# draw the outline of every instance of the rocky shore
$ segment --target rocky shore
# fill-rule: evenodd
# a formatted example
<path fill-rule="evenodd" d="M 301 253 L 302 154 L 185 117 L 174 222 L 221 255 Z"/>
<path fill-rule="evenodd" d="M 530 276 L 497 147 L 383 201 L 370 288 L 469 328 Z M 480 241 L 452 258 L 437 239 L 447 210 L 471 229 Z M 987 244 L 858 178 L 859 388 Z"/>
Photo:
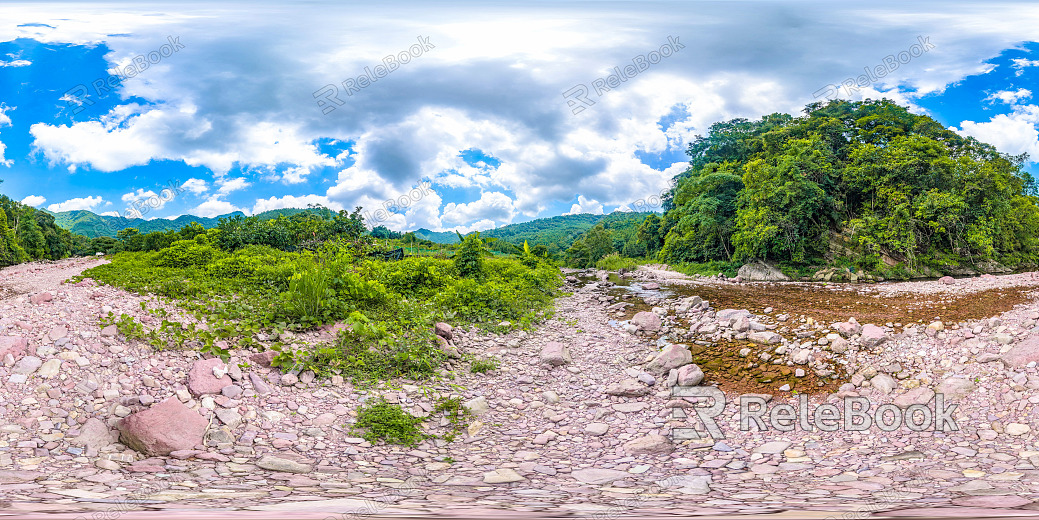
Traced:
<path fill-rule="evenodd" d="M 0 511 L 90 513 L 124 510 L 198 511 L 231 509 L 361 515 L 493 510 L 614 517 L 665 512 L 739 514 L 802 511 L 824 516 L 898 510 L 905 515 L 932 512 L 970 517 L 1039 511 L 1039 330 L 1039 303 L 1033 298 L 989 316 L 875 323 L 853 313 L 831 320 L 836 311 L 786 308 L 765 300 L 753 308 L 720 308 L 708 297 L 687 292 L 728 292 L 731 281 L 693 280 L 658 266 L 635 271 L 618 286 L 606 273 L 572 273 L 554 318 L 535 329 L 499 335 L 441 326 L 437 333 L 462 353 L 500 358 L 500 368 L 485 374 L 470 373 L 464 360 L 453 360 L 436 381 L 395 381 L 371 388 L 269 368 L 269 352 L 235 351 L 227 364 L 192 351 L 160 350 L 130 341 L 98 322 L 109 311 L 155 320 L 141 305 L 187 319 L 167 303 L 91 282 L 61 283 L 103 260 L 75 259 L 15 266 L 0 271 L 0 443 Z M 738 397 L 752 394 L 772 407 L 806 400 L 814 409 L 829 402 L 842 409 L 845 398 L 865 398 L 872 405 L 936 407 L 937 394 L 952 405 L 957 430 L 911 429 L 742 431 Z M 432 438 L 412 448 L 369 444 L 350 430 L 359 406 L 376 395 L 401 404 L 416 415 L 430 415 L 438 396 L 460 396 L 475 415 L 455 442 Z M 863 296 L 931 306 L 995 289 L 1031 290 L 1039 283 L 1028 274 L 874 286 Z M 724 438 L 712 438 L 694 411 L 699 401 L 683 393 L 717 385 L 725 394 L 725 409 L 714 417 Z M 727 355 L 762 375 L 745 381 L 731 364 L 712 368 L 710 361 Z M 328 330 L 293 338 L 304 344 L 331 338 Z M 438 419 L 426 422 L 430 434 L 445 433 L 450 425 Z"/>

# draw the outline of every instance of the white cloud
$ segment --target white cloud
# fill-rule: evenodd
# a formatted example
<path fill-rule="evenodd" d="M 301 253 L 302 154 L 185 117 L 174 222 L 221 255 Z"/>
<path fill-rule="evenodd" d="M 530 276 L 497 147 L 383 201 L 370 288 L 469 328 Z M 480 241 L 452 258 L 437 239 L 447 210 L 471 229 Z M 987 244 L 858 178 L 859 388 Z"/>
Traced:
<path fill-rule="evenodd" d="M 109 212 L 105 212 L 99 213 L 99 215 L 104 216 L 119 217 L 120 215 L 118 212 L 114 211 L 107 211 Z"/>
<path fill-rule="evenodd" d="M 998 101 L 1007 104 L 1015 104 L 1019 101 L 1030 98 L 1032 94 L 1030 90 L 1021 88 L 1015 91 L 999 91 L 989 95 L 985 99 L 985 101 L 993 102 Z"/>
<path fill-rule="evenodd" d="M 107 205 L 111 204 L 105 201 L 101 196 L 89 196 L 82 198 L 73 198 L 61 203 L 51 204 L 46 208 L 52 212 L 58 212 L 80 210 L 88 210 L 92 211 L 103 204 Z"/>
<path fill-rule="evenodd" d="M 199 195 L 209 190 L 209 188 L 206 181 L 200 179 L 192 178 L 184 182 L 181 187 L 186 190 L 196 195 Z"/>
<path fill-rule="evenodd" d="M 257 214 L 262 212 L 276 209 L 293 208 L 305 208 L 312 204 L 318 204 L 337 212 L 344 208 L 334 201 L 330 201 L 327 197 L 316 195 L 294 196 L 288 195 L 278 198 L 272 196 L 268 199 L 257 199 L 252 210 L 252 214 Z"/>
<path fill-rule="evenodd" d="M 217 194 L 208 198 L 206 201 L 187 212 L 195 216 L 206 217 L 215 217 L 235 212 L 236 211 L 241 211 L 248 214 L 245 209 L 237 207 L 229 202 L 219 199 Z"/>
<path fill-rule="evenodd" d="M 974 137 L 980 141 L 993 145 L 1001 152 L 1017 155 L 1023 153 L 1029 153 L 1031 163 L 1039 160 L 1039 132 L 1037 128 L 1039 124 L 1039 105 L 1018 105 L 1012 113 L 996 115 L 987 122 L 964 121 L 960 123 L 961 128 L 952 127 L 951 129 L 963 135 Z"/>
<path fill-rule="evenodd" d="M 1023 75 L 1023 69 L 1031 67 L 1039 66 L 1039 60 L 1030 60 L 1022 58 L 1012 59 L 1013 68 L 1017 69 L 1014 76 L 1019 76 Z"/>
<path fill-rule="evenodd" d="M 578 195 L 578 202 L 572 205 L 570 210 L 563 215 L 583 214 L 587 213 L 599 215 L 603 214 L 603 204 L 597 201 L 588 199 L 582 195 Z"/>
<path fill-rule="evenodd" d="M 25 60 L 15 60 L 8 62 L 0 60 L 0 67 L 24 67 L 33 64 L 29 61 Z"/>
<path fill-rule="evenodd" d="M 7 126 L 12 124 L 10 117 L 5 114 L 8 110 L 12 110 L 16 107 L 10 107 L 0 101 L 0 127 Z M 5 159 L 5 155 L 6 145 L 2 142 L 0 142 L 0 164 L 9 167 L 13 164 L 13 160 Z"/>
<path fill-rule="evenodd" d="M 46 201 L 45 197 L 35 195 L 31 195 L 22 199 L 20 203 L 31 206 L 36 207 L 42 205 Z"/>
<path fill-rule="evenodd" d="M 472 222 L 478 220 L 506 223 L 511 223 L 516 213 L 512 199 L 503 193 L 497 192 L 484 192 L 478 200 L 468 203 L 457 204 L 449 203 L 443 208 L 442 222 L 447 225 L 468 225 Z"/>
<path fill-rule="evenodd" d="M 218 195 L 225 195 L 232 192 L 244 189 L 252 185 L 245 178 L 235 178 L 233 179 L 223 179 L 216 181 L 219 186 Z"/>

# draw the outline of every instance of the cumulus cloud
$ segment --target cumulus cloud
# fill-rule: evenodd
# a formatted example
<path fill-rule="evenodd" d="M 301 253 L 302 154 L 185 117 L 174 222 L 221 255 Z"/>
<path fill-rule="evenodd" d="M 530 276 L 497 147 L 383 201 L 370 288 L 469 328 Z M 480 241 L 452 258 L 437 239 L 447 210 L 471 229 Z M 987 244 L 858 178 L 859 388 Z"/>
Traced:
<path fill-rule="evenodd" d="M 223 179 L 216 181 L 220 188 L 217 190 L 218 195 L 225 195 L 232 192 L 244 189 L 252 185 L 245 178 L 234 178 L 232 179 Z"/>
<path fill-rule="evenodd" d="M 29 66 L 32 64 L 30 61 L 24 60 L 20 60 L 6 61 L 0 60 L 0 67 L 22 67 Z"/>
<path fill-rule="evenodd" d="M 1039 124 L 1039 105 L 1018 105 L 1012 113 L 996 115 L 986 122 L 962 121 L 959 128 L 951 127 L 952 130 L 966 136 L 971 136 L 981 141 L 995 146 L 999 151 L 1015 155 L 1023 153 L 1028 153 L 1033 163 L 1039 160 L 1039 132 L 1037 128 Z"/>
<path fill-rule="evenodd" d="M 323 196 L 313 195 L 297 196 L 288 195 L 278 198 L 273 196 L 268 199 L 257 199 L 252 209 L 252 213 L 256 214 L 275 209 L 294 208 L 305 208 L 312 204 L 317 204 L 328 208 L 334 211 L 338 211 L 344 209 L 341 205 Z"/>
<path fill-rule="evenodd" d="M 447 225 L 467 225 L 476 220 L 481 220 L 504 223 L 511 223 L 516 213 L 512 198 L 500 192 L 484 192 L 478 200 L 468 203 L 457 204 L 449 203 L 443 208 L 442 222 Z"/>
<path fill-rule="evenodd" d="M 194 178 L 190 178 L 181 185 L 182 188 L 196 195 L 199 195 L 206 192 L 209 188 L 207 183 L 203 180 Z"/>
<path fill-rule="evenodd" d="M 110 205 L 111 203 L 106 201 L 100 196 L 89 196 L 87 197 L 70 199 L 64 202 L 49 205 L 47 209 L 52 212 L 57 212 L 81 210 L 88 210 L 92 211 L 103 205 Z"/>
<path fill-rule="evenodd" d="M 11 125 L 11 120 L 9 116 L 4 113 L 15 108 L 14 107 L 10 107 L 0 102 L 0 127 Z M 13 164 L 13 160 L 5 159 L 6 145 L 2 142 L 0 142 L 0 165 L 8 166 L 9 167 Z"/>
<path fill-rule="evenodd" d="M 202 217 L 207 217 L 211 218 L 239 211 L 247 213 L 244 209 L 238 207 L 227 201 L 219 199 L 217 195 L 210 197 L 204 202 L 189 211 L 190 214 Z"/>
<path fill-rule="evenodd" d="M 998 101 L 1007 104 L 1015 104 L 1020 101 L 1031 97 L 1032 93 L 1030 90 L 1021 88 L 1015 91 L 999 91 L 989 95 L 985 99 L 985 101 L 989 101 L 990 103 Z"/>
<path fill-rule="evenodd" d="M 157 12 L 93 6 L 69 6 L 59 14 L 42 6 L 0 7 L 0 42 L 24 37 L 43 42 L 109 47 L 105 58 L 111 68 L 125 66 L 136 55 L 162 45 L 168 33 L 180 35 L 187 48 L 120 86 L 116 93 L 127 101 L 93 120 L 32 126 L 33 146 L 51 163 L 110 172 L 165 160 L 211 169 L 216 193 L 199 206 L 211 211 L 319 200 L 345 208 L 377 208 L 428 178 L 442 192 L 400 212 L 387 212 L 387 222 L 402 228 L 493 225 L 512 221 L 517 215 L 533 218 L 569 204 L 576 193 L 603 207 L 641 208 L 633 203 L 659 195 L 673 175 L 686 167 L 685 144 L 716 121 L 779 112 L 798 113 L 820 87 L 853 76 L 916 43 L 919 34 L 928 34 L 937 47 L 853 96 L 894 99 L 908 105 L 969 75 L 991 69 L 987 59 L 1024 41 L 1039 40 L 1039 6 L 1016 2 L 991 11 L 964 4 L 933 7 L 826 5 L 811 8 L 775 3 L 744 9 L 732 3 L 684 4 L 663 12 L 617 3 L 590 16 L 583 6 L 551 5 L 534 11 L 521 4 L 501 4 L 493 17 L 460 7 L 432 9 L 417 5 L 387 25 L 387 15 L 323 2 L 315 9 L 283 8 L 252 14 L 218 4 L 201 7 L 186 3 Z M 364 90 L 347 95 L 332 113 L 322 114 L 313 94 L 324 85 L 339 85 L 390 54 L 410 47 L 419 31 L 437 47 Z M 582 113 L 574 115 L 561 94 L 577 84 L 587 85 L 663 44 L 670 35 L 680 38 L 686 48 L 599 96 Z M 248 171 L 259 192 L 269 183 L 287 184 L 295 192 L 257 200 L 238 179 L 223 180 L 233 170 Z M 475 148 L 501 162 L 468 164 L 459 154 Z M 351 143 L 352 151 L 324 152 L 316 143 L 329 141 Z M 238 58 L 213 68 L 208 55 L 233 55 Z M 209 192 L 209 184 L 199 179 L 190 191 L 198 196 Z M 525 34 L 530 26 L 540 27 L 537 39 Z M 661 157 L 650 167 L 642 157 Z M 841 41 L 839 54 L 825 51 Z M 313 177 L 332 176 L 325 185 Z M 1035 66 L 1024 59 L 1015 67 Z"/>
<path fill-rule="evenodd" d="M 563 215 L 587 214 L 586 213 L 599 215 L 603 214 L 603 204 L 597 201 L 588 199 L 582 195 L 578 195 L 578 202 L 572 205 L 570 210 Z"/>
<path fill-rule="evenodd" d="M 36 207 L 42 205 L 46 201 L 45 197 L 35 195 L 31 195 L 22 199 L 20 203 L 31 206 Z"/>

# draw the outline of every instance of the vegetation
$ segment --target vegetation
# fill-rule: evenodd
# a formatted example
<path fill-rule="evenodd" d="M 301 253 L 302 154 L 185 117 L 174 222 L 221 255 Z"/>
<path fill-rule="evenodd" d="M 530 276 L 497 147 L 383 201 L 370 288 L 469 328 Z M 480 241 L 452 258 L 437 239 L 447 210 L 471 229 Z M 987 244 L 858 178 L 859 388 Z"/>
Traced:
<path fill-rule="evenodd" d="M 567 263 L 580 267 L 593 265 L 616 266 L 625 264 L 609 254 L 616 252 L 628 258 L 651 257 L 690 272 L 705 274 L 730 273 L 750 259 L 769 260 L 794 273 L 811 272 L 811 266 L 838 265 L 896 276 L 962 267 L 988 271 L 997 263 L 1013 267 L 1033 265 L 1039 260 L 1039 210 L 1035 181 L 1022 167 L 1028 157 L 1004 155 L 989 145 L 956 134 L 929 117 L 916 115 L 889 101 L 836 102 L 809 104 L 802 117 L 776 113 L 755 121 L 739 119 L 713 124 L 707 137 L 699 136 L 689 145 L 690 168 L 680 175 L 665 201 L 665 215 L 647 215 L 633 234 L 637 246 L 610 249 L 604 246 L 611 229 L 597 225 L 567 250 Z"/>
<path fill-rule="evenodd" d="M 429 437 L 420 430 L 422 419 L 411 415 L 396 404 L 387 403 L 384 399 L 380 398 L 370 404 L 359 409 L 358 418 L 351 430 L 360 433 L 365 440 L 374 444 L 380 441 L 408 446 L 413 446 Z"/>
<path fill-rule="evenodd" d="M 0 195 L 0 267 L 36 260 L 55 260 L 67 257 L 76 253 L 86 241 L 84 237 L 78 237 L 56 225 L 54 216 Z"/>
<path fill-rule="evenodd" d="M 193 348 L 226 357 L 231 347 L 252 347 L 260 333 L 278 336 L 287 331 L 305 331 L 337 323 L 338 335 L 330 343 L 294 349 L 276 341 L 275 365 L 291 369 L 312 370 L 320 376 L 341 375 L 363 382 L 400 377 L 416 379 L 433 375 L 447 357 L 438 348 L 431 326 L 437 321 L 496 328 L 503 319 L 525 328 L 543 319 L 560 283 L 560 273 L 551 263 L 530 253 L 508 257 L 492 256 L 478 233 L 466 236 L 449 257 L 410 256 L 398 261 L 383 260 L 356 211 L 317 218 L 310 212 L 264 221 L 238 217 L 224 220 L 213 230 L 194 225 L 150 239 L 129 231 L 120 234 L 119 248 L 110 263 L 87 271 L 83 276 L 131 290 L 177 300 L 195 318 L 186 324 L 164 319 L 158 328 L 135 327 L 132 318 L 111 316 L 106 323 L 118 323 L 120 331 L 161 348 Z M 388 248 L 400 247 L 403 236 L 383 244 Z M 161 248 L 152 252 L 148 243 Z"/>

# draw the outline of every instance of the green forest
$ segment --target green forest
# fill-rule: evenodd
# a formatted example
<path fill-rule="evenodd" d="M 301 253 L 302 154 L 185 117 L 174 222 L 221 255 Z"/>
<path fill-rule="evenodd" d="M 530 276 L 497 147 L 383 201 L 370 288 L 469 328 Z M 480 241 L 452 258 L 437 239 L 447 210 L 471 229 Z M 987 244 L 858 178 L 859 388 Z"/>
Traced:
<path fill-rule="evenodd" d="M 760 258 L 796 271 L 812 266 L 847 266 L 890 275 L 913 274 L 931 267 L 941 273 L 967 266 L 981 271 L 1032 266 L 1038 259 L 1039 209 L 1034 178 L 1022 168 L 1028 156 L 1009 156 L 982 142 L 956 134 L 928 116 L 915 115 L 888 100 L 858 102 L 836 101 L 808 105 L 800 117 L 776 113 L 754 121 L 738 119 L 712 124 L 708 136 L 698 136 L 689 146 L 690 168 L 681 174 L 665 199 L 665 215 L 646 217 L 634 234 L 646 257 L 672 264 L 718 263 L 734 265 Z M 638 258 L 607 240 L 610 229 L 597 227 L 575 242 L 566 255 L 573 265 L 589 265 L 614 252 Z"/>
<path fill-rule="evenodd" d="M 85 239 L 77 236 L 58 226 L 53 216 L 47 213 L 0 195 L 0 267 L 35 260 L 47 259 L 52 260 L 61 259 L 80 252 L 85 244 Z"/>

